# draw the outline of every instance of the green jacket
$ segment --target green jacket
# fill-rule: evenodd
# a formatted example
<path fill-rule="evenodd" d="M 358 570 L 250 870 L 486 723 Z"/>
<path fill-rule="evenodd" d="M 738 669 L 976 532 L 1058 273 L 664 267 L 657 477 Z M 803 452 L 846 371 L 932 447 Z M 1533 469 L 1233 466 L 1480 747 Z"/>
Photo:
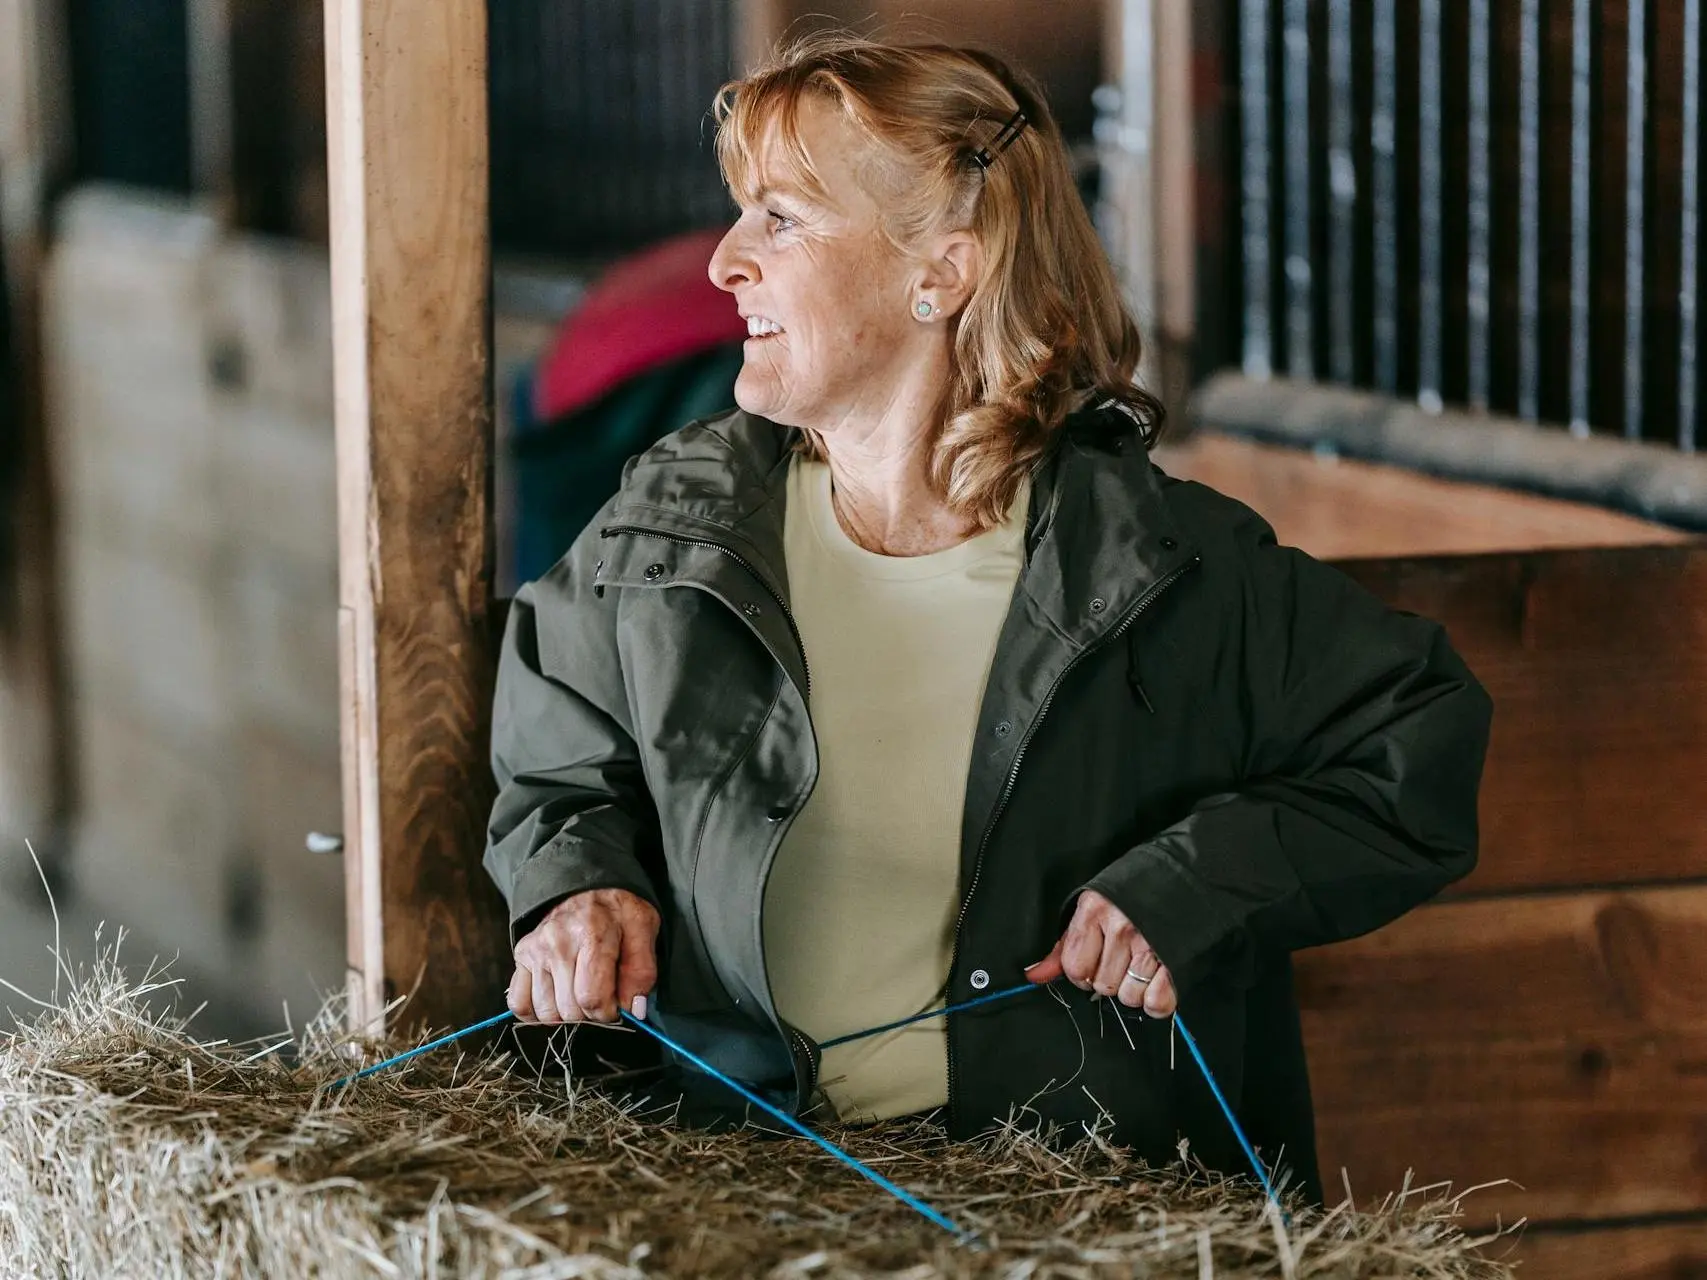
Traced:
<path fill-rule="evenodd" d="M 1491 703 L 1433 622 L 1390 611 L 1340 573 L 1276 542 L 1268 525 L 1238 502 L 1155 469 L 1124 416 L 1091 412 L 1074 419 L 1035 476 L 1024 563 L 989 676 L 967 779 L 961 851 L 963 898 L 946 998 L 955 1002 L 1012 984 L 1056 942 L 1080 890 L 1094 886 L 1133 920 L 1176 976 L 1184 1016 L 1255 1142 L 1319 1197 L 1311 1104 L 1288 953 L 1370 931 L 1428 898 L 1475 865 L 1477 796 Z M 808 661 L 789 613 L 782 522 L 790 433 L 739 411 L 677 432 L 631 463 L 620 490 L 551 573 L 521 589 L 510 616 L 496 692 L 492 756 L 499 784 L 485 864 L 508 900 L 517 937 L 563 896 L 600 887 L 623 887 L 655 903 L 665 920 L 654 1014 L 661 1028 L 716 1065 L 802 1111 L 815 1093 L 816 1046 L 776 1016 L 765 965 L 760 910 L 772 857 L 817 779 Z M 1088 994 L 1061 985 L 948 1018 L 950 1132 L 968 1136 L 1010 1117 L 1077 1126 L 1106 1110 L 1115 1138 L 1151 1160 L 1169 1159 L 1183 1136 L 1209 1165 L 1237 1172 L 1243 1161 L 1206 1087 L 1164 1022 L 1131 1019 L 1132 1043 Z"/>

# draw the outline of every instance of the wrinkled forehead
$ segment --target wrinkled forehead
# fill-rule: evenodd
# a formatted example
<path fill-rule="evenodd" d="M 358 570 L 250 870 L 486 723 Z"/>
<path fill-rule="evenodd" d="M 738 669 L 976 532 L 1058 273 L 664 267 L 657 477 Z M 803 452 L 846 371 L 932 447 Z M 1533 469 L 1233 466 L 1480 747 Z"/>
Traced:
<path fill-rule="evenodd" d="M 840 111 L 840 100 L 836 94 L 815 86 L 774 85 L 758 90 L 745 99 L 737 99 L 718 137 L 718 155 L 724 178 L 737 202 L 759 204 L 765 194 L 794 194 L 822 203 L 833 203 L 823 165 L 814 158 L 802 119 L 816 107 Z"/>

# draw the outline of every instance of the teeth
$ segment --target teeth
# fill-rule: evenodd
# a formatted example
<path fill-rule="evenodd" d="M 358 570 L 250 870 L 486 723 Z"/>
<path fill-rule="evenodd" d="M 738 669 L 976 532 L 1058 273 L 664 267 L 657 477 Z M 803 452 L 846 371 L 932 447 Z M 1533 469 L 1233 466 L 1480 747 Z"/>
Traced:
<path fill-rule="evenodd" d="M 747 316 L 748 333 L 750 337 L 764 336 L 784 332 L 783 327 L 768 318 L 757 316 Z"/>

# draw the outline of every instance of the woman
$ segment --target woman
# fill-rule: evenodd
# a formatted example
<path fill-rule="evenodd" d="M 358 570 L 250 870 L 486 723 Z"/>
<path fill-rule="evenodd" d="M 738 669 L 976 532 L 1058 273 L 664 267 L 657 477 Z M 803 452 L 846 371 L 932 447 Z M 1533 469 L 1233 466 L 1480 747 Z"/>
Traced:
<path fill-rule="evenodd" d="M 799 1110 L 867 1120 L 945 1108 L 950 1133 L 968 1135 L 1013 1117 L 1074 1125 L 1107 1115 L 1114 1139 L 1163 1160 L 1184 1140 L 1212 1166 L 1239 1169 L 1238 1151 L 1197 1073 L 1173 1068 L 1168 1016 L 1179 1004 L 1254 1140 L 1319 1198 L 1309 1094 L 1288 953 L 1377 928 L 1471 869 L 1489 701 L 1432 623 L 1388 611 L 1338 573 L 1276 544 L 1266 524 L 1232 500 L 1160 474 L 1146 457 L 1160 408 L 1133 384 L 1140 339 L 1072 184 L 1063 143 L 1035 88 L 986 54 L 838 38 L 803 44 L 720 95 L 718 152 L 741 213 L 710 265 L 750 326 L 732 414 L 685 428 L 630 464 L 621 490 L 555 568 L 516 598 L 501 662 L 492 749 L 499 783 L 486 864 L 510 903 L 517 964 L 509 1002 L 524 1021 L 609 1021 L 630 1008 L 718 1066 Z M 1025 981 L 1050 988 L 820 1052 L 819 1042 Z"/>

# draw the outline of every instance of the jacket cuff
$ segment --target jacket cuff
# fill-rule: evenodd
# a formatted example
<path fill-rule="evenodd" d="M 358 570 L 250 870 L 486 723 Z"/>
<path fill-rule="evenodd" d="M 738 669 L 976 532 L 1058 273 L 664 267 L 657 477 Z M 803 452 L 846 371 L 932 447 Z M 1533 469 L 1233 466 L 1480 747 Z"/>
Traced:
<path fill-rule="evenodd" d="M 1205 888 L 1162 849 L 1146 844 L 1128 851 L 1070 896 L 1066 908 L 1071 913 L 1079 893 L 1092 889 L 1103 895 L 1134 924 L 1169 971 L 1181 996 L 1214 975 L 1238 980 L 1240 967 L 1248 958 L 1248 940 L 1240 923 L 1228 916 Z"/>
<path fill-rule="evenodd" d="M 597 849 L 573 839 L 551 841 L 526 860 L 516 874 L 509 897 L 511 947 L 528 934 L 550 909 L 569 896 L 598 889 L 623 889 L 636 895 L 663 913 L 653 884 L 631 856 Z"/>

